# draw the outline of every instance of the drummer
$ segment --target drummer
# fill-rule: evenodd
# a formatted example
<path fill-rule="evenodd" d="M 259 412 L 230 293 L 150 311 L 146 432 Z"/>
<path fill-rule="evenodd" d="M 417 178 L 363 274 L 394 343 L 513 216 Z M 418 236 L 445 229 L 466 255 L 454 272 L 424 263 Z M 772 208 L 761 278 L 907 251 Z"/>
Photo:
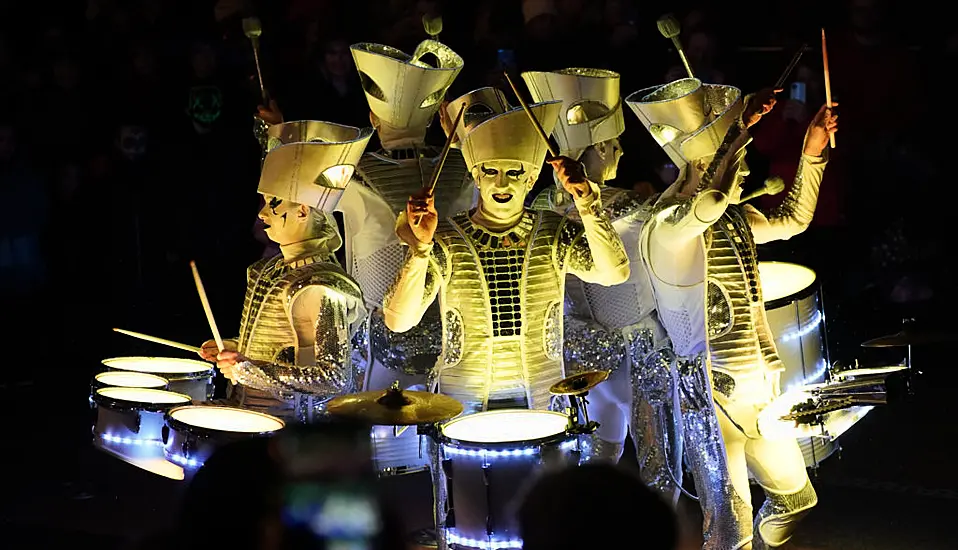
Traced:
<path fill-rule="evenodd" d="M 397 234 L 408 248 L 405 263 L 384 301 L 385 322 L 390 331 L 405 332 L 418 324 L 429 305 L 438 297 L 443 321 L 443 350 L 430 383 L 433 388 L 462 402 L 468 413 L 501 408 L 548 409 L 551 403 L 550 386 L 562 379 L 562 323 L 565 274 L 570 272 L 587 281 L 605 285 L 619 284 L 629 277 L 629 263 L 621 242 L 601 208 L 598 186 L 586 179 L 581 163 L 563 156 L 550 160 L 560 182 L 573 196 L 582 221 L 576 223 L 553 212 L 526 209 L 523 202 L 536 181 L 548 147 L 524 109 L 511 107 L 500 90 L 482 87 L 451 102 L 446 109 L 453 121 L 464 104 L 464 115 L 457 129 L 462 154 L 479 190 L 478 206 L 440 222 L 428 188 L 413 196 L 397 221 Z M 529 106 L 547 135 L 556 125 L 561 102 L 552 101 Z"/>
<path fill-rule="evenodd" d="M 226 349 L 218 352 L 215 341 L 204 342 L 200 354 L 205 360 L 214 361 L 225 377 L 233 383 L 228 390 L 228 402 L 300 422 L 311 420 L 329 398 L 355 390 L 356 379 L 350 361 L 349 342 L 352 329 L 366 317 L 359 285 L 345 273 L 333 254 L 343 244 L 332 213 L 373 131 L 315 121 L 299 121 L 273 125 L 268 129 L 272 147 L 266 155 L 258 190 L 266 202 L 259 214 L 269 239 L 279 245 L 281 253 L 253 264 L 247 271 L 247 289 L 238 339 L 226 342 Z"/>
<path fill-rule="evenodd" d="M 828 106 L 822 106 L 808 127 L 794 184 L 781 206 L 767 214 L 741 202 L 743 178 L 749 173 L 744 158 L 750 128 L 775 106 L 775 91 L 766 90 L 742 100 L 740 91 L 732 87 L 705 85 L 694 79 L 685 79 L 635 93 L 626 101 L 680 169 L 679 179 L 664 192 L 642 234 L 643 257 L 648 265 L 659 310 L 677 354 L 711 365 L 711 384 L 733 492 L 709 507 L 729 507 L 729 512 L 715 514 L 716 521 L 738 523 L 728 528 L 740 538 L 728 547 L 775 548 L 787 543 L 799 521 L 818 501 L 809 479 L 801 450 L 795 439 L 773 440 L 758 431 L 758 413 L 780 393 L 779 382 L 783 368 L 766 318 L 755 245 L 800 234 L 812 219 L 826 162 L 829 137 L 837 130 L 837 117 Z M 751 507 L 748 472 L 752 472 L 767 497 L 752 525 L 747 524 Z"/>

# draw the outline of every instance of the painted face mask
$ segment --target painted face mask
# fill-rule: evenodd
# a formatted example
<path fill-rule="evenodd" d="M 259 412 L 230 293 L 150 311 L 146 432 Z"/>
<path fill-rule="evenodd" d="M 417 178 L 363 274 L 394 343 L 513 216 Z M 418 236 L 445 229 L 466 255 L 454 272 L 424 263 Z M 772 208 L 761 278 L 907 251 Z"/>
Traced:
<path fill-rule="evenodd" d="M 208 127 L 221 117 L 223 101 L 222 92 L 217 86 L 196 86 L 190 89 L 189 101 L 186 112 L 195 123 L 203 127 Z"/>

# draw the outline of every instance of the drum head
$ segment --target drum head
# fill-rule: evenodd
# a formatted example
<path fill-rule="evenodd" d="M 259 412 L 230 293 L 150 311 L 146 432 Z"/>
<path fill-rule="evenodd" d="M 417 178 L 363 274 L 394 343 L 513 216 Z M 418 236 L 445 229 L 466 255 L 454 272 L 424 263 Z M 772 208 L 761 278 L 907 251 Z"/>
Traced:
<path fill-rule="evenodd" d="M 103 364 L 112 369 L 118 370 L 140 372 L 164 375 L 207 375 L 212 369 L 212 364 L 196 360 L 158 357 L 118 357 L 102 360 Z"/>
<path fill-rule="evenodd" d="M 163 409 L 191 402 L 191 398 L 186 395 L 168 391 L 144 388 L 126 387 L 107 387 L 96 390 L 94 400 L 105 405 L 143 409 Z"/>
<path fill-rule="evenodd" d="M 816 273 L 807 267 L 796 264 L 783 262 L 759 262 L 758 267 L 762 290 L 763 298 L 766 303 L 797 296 L 812 286 L 816 281 Z"/>
<path fill-rule="evenodd" d="M 100 386 L 108 386 L 138 388 L 149 388 L 158 389 L 167 387 L 169 383 L 167 379 L 154 375 L 140 372 L 118 371 L 109 371 L 97 374 L 94 378 L 96 384 Z"/>
<path fill-rule="evenodd" d="M 285 424 L 282 420 L 273 416 L 249 410 L 230 407 L 212 406 L 187 406 L 174 409 L 169 412 L 169 417 L 174 421 L 191 427 L 222 432 L 255 434 L 270 433 L 284 428 Z"/>
<path fill-rule="evenodd" d="M 474 414 L 453 420 L 443 426 L 441 430 L 443 435 L 449 439 L 469 443 L 507 443 L 530 442 L 549 438 L 565 432 L 569 422 L 569 417 L 556 412 L 535 410 L 500 410 Z"/>

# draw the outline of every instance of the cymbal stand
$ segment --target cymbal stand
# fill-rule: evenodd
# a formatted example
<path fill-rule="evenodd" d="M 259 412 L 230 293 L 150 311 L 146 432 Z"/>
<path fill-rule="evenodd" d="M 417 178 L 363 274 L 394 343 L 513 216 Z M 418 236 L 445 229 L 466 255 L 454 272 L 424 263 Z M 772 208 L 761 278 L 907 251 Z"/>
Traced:
<path fill-rule="evenodd" d="M 578 435 L 594 433 L 600 424 L 589 419 L 587 406 L 588 402 L 586 398 L 589 392 L 587 391 L 580 394 L 571 394 L 568 396 L 570 401 L 570 421 L 571 427 L 568 433 Z"/>

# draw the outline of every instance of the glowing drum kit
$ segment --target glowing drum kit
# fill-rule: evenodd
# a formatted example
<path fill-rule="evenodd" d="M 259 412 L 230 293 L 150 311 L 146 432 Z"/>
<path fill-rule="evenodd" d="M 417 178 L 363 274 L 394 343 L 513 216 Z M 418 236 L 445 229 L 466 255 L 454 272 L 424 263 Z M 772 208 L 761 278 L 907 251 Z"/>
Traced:
<path fill-rule="evenodd" d="M 417 471 L 430 467 L 429 453 L 434 453 L 446 487 L 439 492 L 442 509 L 447 510 L 444 526 L 448 542 L 461 547 L 486 548 L 491 544 L 496 548 L 521 548 L 514 512 L 523 490 L 544 472 L 577 464 L 589 458 L 580 436 L 593 432 L 597 424 L 589 421 L 585 406 L 585 397 L 590 389 L 608 378 L 608 371 L 590 371 L 562 380 L 549 389 L 555 395 L 568 396 L 572 405 L 569 414 L 540 410 L 504 409 L 464 415 L 462 404 L 447 396 L 425 392 L 400 390 L 398 383 L 388 390 L 351 394 L 331 399 L 326 410 L 333 416 L 361 421 L 388 430 L 408 429 L 402 434 L 424 439 L 417 447 L 425 459 Z M 374 459 L 381 476 L 396 475 L 386 467 L 394 457 L 374 445 Z"/>
<path fill-rule="evenodd" d="M 213 369 L 210 364 L 194 360 L 156 357 L 117 357 L 102 361 L 110 370 L 97 374 L 91 382 L 90 404 L 94 411 L 93 434 L 96 447 L 126 462 L 167 478 L 181 480 L 189 478 L 219 446 L 244 438 L 270 436 L 286 426 L 281 419 L 254 411 L 205 403 L 212 397 Z"/>

